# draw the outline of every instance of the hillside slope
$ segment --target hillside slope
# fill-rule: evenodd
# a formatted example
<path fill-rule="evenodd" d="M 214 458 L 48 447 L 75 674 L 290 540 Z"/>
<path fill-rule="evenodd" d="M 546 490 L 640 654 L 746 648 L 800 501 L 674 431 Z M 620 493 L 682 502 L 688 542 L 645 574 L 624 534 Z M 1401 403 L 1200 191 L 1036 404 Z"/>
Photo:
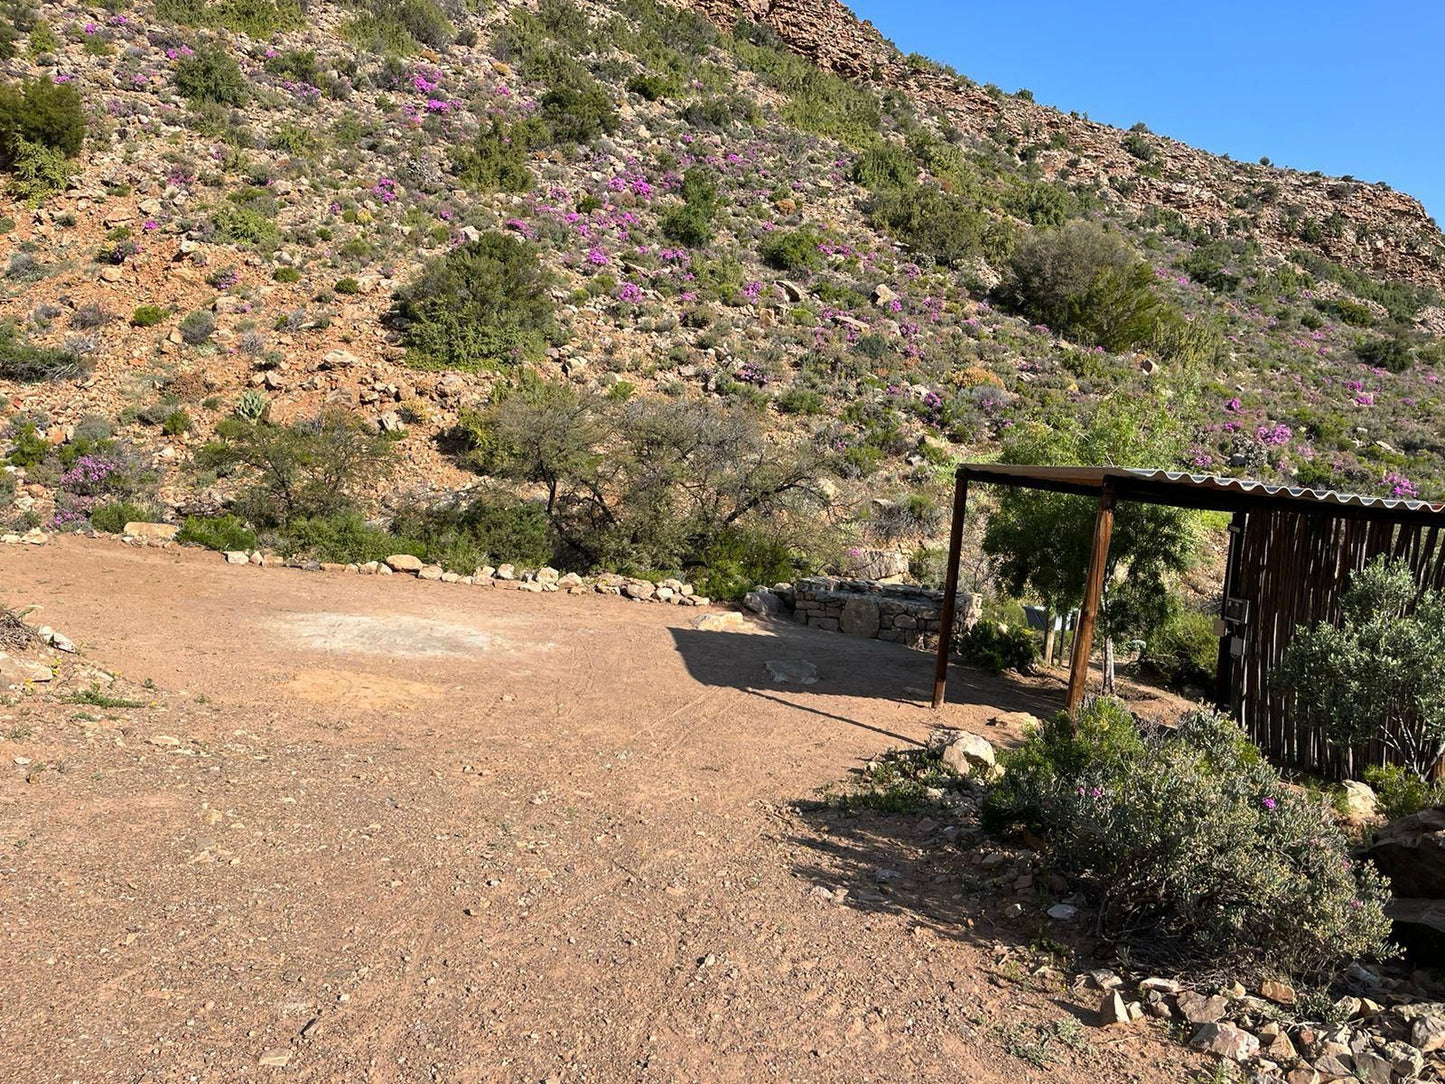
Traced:
<path fill-rule="evenodd" d="M 1231 162 L 1146 132 L 1121 132 L 982 87 L 894 49 L 837 3 L 692 4 L 697 15 L 643 1 L 491 7 L 312 3 L 303 11 L 286 0 L 147 0 L 100 15 L 76 4 L 11 2 L 5 85 L 78 88 L 87 132 L 62 184 L 25 186 L 18 165 L 0 209 L 7 259 L 0 292 L 0 448 L 13 464 L 0 496 L 5 523 L 86 526 L 97 507 L 122 498 L 167 516 L 225 508 L 253 477 L 213 452 L 237 417 L 284 425 L 338 406 L 384 434 L 398 467 L 373 489 L 395 508 L 483 483 L 476 428 L 499 384 L 516 389 L 524 370 L 607 404 L 692 403 L 760 425 L 773 446 L 815 448 L 842 518 L 867 518 L 870 498 L 921 497 L 904 527 L 922 538 L 936 525 L 939 482 L 958 458 L 991 456 L 1021 426 L 1065 423 L 1099 407 L 1149 411 L 1176 432 L 1158 454 L 1176 464 L 1388 494 L 1445 495 L 1439 378 L 1445 241 L 1415 200 L 1380 186 Z M 1094 299 L 1051 328 L 1019 289 L 1021 252 L 1077 229 L 1077 243 L 1115 253 L 1120 301 Z M 105 479 L 76 473 L 84 456 L 110 457 Z M 1123 321 L 1097 320 L 1098 310 L 1143 299 Z"/>

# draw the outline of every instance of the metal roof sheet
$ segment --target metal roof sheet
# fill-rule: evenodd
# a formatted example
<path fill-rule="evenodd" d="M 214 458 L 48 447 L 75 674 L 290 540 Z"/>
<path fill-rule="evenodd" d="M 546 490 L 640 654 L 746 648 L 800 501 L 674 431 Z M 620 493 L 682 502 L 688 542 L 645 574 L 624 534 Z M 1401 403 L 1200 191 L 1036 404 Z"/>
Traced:
<path fill-rule="evenodd" d="M 1269 483 L 1248 479 L 1147 468 L 1030 466 L 995 463 L 968 463 L 957 468 L 960 477 L 1067 492 L 1097 493 L 1109 479 L 1121 499 L 1142 499 L 1157 503 L 1171 503 L 1170 494 L 1177 495 L 1180 504 L 1232 510 L 1261 505 L 1300 504 L 1299 511 L 1363 513 L 1374 519 L 1421 520 L 1445 525 L 1445 504 L 1404 498 L 1378 497 Z"/>

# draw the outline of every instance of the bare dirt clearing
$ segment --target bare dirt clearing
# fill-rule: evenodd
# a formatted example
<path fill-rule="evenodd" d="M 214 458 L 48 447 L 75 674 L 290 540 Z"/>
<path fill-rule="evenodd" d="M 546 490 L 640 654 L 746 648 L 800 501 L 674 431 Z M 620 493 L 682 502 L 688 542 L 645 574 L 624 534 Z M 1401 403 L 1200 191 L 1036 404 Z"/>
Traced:
<path fill-rule="evenodd" d="M 153 703 L 134 708 L 68 704 L 41 692 L 0 711 L 0 972 L 0 1079 L 22 1081 L 164 1081 L 1181 1080 L 1199 1061 L 1144 1024 L 1129 1032 L 1053 1023 L 1091 1018 L 1097 997 L 1048 986 L 1009 960 L 1034 927 L 996 928 L 960 887 L 969 855 L 942 844 L 929 817 L 797 813 L 792 806 L 888 746 L 923 740 L 938 723 L 980 730 L 997 708 L 1048 710 L 1057 683 L 1010 686 L 958 672 L 941 716 L 923 705 L 932 659 L 891 645 L 789 626 L 708 632 L 688 627 L 699 612 L 590 596 L 535 595 L 424 582 L 227 567 L 211 555 L 61 538 L 42 548 L 0 549 L 0 604 L 42 604 L 45 621 L 75 639 L 92 663 L 153 684 Z M 763 664 L 782 659 L 815 663 L 815 685 L 775 684 Z"/>

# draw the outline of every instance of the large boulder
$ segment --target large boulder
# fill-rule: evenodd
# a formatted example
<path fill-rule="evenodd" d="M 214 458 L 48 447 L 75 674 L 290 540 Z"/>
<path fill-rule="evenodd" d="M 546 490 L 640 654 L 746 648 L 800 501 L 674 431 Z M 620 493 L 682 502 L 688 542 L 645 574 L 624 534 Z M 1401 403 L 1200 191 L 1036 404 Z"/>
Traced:
<path fill-rule="evenodd" d="M 1384 874 L 1390 877 L 1393 891 L 1397 897 L 1445 899 L 1445 807 L 1437 806 L 1393 821 L 1381 829 L 1366 854 Z"/>
<path fill-rule="evenodd" d="M 849 598 L 844 604 L 839 619 L 839 628 L 842 633 L 867 637 L 876 637 L 880 629 L 881 621 L 881 612 L 878 602 L 867 597 L 858 596 Z"/>
<path fill-rule="evenodd" d="M 930 740 L 930 746 L 937 751 L 941 748 L 941 760 L 943 765 L 964 776 L 990 779 L 999 772 L 994 747 L 987 739 L 966 731 L 941 731 Z"/>

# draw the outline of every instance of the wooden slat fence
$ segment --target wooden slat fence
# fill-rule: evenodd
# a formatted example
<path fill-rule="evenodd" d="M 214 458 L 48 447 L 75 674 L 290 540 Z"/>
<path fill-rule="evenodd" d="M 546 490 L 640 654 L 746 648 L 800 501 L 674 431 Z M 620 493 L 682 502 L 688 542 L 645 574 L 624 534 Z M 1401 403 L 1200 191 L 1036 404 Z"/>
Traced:
<path fill-rule="evenodd" d="M 1408 562 L 1422 587 L 1445 587 L 1445 545 L 1440 544 L 1439 527 L 1371 520 L 1316 512 L 1256 510 L 1244 514 L 1241 557 L 1233 571 L 1234 583 L 1225 585 L 1225 595 L 1249 600 L 1251 612 L 1243 629 L 1244 656 L 1232 662 L 1229 685 L 1233 710 L 1253 741 L 1273 760 L 1333 778 L 1357 777 L 1367 765 L 1389 763 L 1399 758 L 1379 741 L 1354 752 L 1328 747 L 1319 728 L 1291 717 L 1285 698 L 1271 683 L 1271 675 L 1298 626 L 1340 620 L 1341 598 L 1351 575 L 1381 553 Z"/>

